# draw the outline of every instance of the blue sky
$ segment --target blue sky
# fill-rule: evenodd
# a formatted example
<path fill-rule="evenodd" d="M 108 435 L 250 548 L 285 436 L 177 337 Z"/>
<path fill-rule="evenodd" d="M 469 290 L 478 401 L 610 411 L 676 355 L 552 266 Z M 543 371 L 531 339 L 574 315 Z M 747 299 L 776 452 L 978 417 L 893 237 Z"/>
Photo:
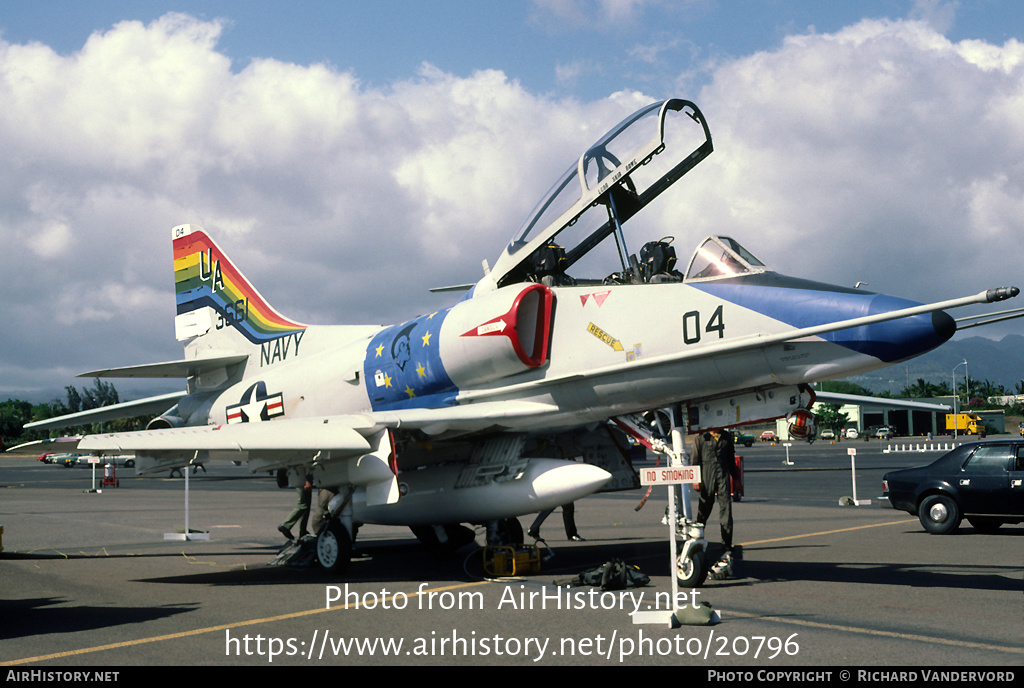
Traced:
<path fill-rule="evenodd" d="M 40 4 L 5 0 L 0 18 L 3 39 L 15 44 L 38 40 L 64 55 L 78 51 L 93 32 L 105 32 L 119 22 L 132 19 L 148 23 L 173 10 L 204 20 L 224 20 L 225 27 L 217 46 L 239 69 L 255 58 L 270 58 L 305 65 L 323 62 L 352 72 L 368 85 L 378 87 L 406 78 L 425 61 L 460 77 L 480 69 L 498 69 L 535 92 L 560 92 L 591 99 L 636 86 L 636 81 L 659 81 L 690 70 L 704 77 L 711 63 L 776 48 L 786 36 L 811 31 L 831 33 L 865 18 L 922 18 L 934 24 L 951 40 L 980 39 L 997 45 L 1020 35 L 1024 13 L 1015 2 L 996 0 L 949 2 L 872 0 L 853 2 L 820 2 L 812 0 L 553 0 L 541 2 L 502 2 L 479 0 L 353 2 L 349 1 L 189 0 L 178 2 L 127 0 L 46 0 Z M 574 81 L 558 75 L 567 71 L 580 72 Z"/>
<path fill-rule="evenodd" d="M 532 2 L 19 2 L 0 0 L 0 235 L 4 298 L 0 300 L 0 397 L 51 399 L 84 370 L 180 358 L 174 336 L 169 229 L 186 221 L 204 226 L 282 314 L 310 323 L 395 323 L 450 304 L 427 287 L 477 281 L 483 258 L 492 262 L 541 194 L 586 145 L 639 105 L 672 96 L 695 100 L 708 118 L 716 150 L 646 221 L 653 235 L 675 234 L 682 260 L 708 234 L 731 235 L 780 272 L 928 301 L 958 297 L 1021 280 L 1024 191 L 1024 13 L 1016 1 L 848 2 L 665 0 L 536 0 Z M 1017 321 L 989 330 L 990 337 L 1023 331 Z"/>

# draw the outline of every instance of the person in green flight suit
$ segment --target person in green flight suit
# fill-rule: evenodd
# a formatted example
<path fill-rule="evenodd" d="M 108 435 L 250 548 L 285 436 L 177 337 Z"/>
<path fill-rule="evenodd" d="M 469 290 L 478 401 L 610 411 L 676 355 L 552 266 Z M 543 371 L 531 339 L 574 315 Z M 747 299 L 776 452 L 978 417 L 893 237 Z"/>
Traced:
<path fill-rule="evenodd" d="M 698 488 L 699 500 L 698 505 L 697 522 L 706 525 L 714 503 L 718 502 L 722 544 L 725 553 L 711 568 L 710 574 L 713 578 L 722 579 L 731 575 L 733 562 L 733 522 L 730 477 L 736 471 L 735 452 L 732 433 L 722 428 L 713 428 L 698 434 L 694 440 L 693 455 L 693 464 L 701 467 L 701 482 Z"/>

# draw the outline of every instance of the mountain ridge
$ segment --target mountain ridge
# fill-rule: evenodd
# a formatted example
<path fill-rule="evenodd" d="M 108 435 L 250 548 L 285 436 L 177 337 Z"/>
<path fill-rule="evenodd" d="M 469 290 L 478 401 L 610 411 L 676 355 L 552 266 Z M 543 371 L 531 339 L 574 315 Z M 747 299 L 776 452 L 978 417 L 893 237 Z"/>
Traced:
<path fill-rule="evenodd" d="M 997 341 L 979 336 L 974 336 L 951 340 L 934 350 L 918 357 L 879 370 L 843 379 L 863 386 L 875 393 L 888 392 L 898 395 L 908 384 L 912 385 L 919 379 L 934 383 L 952 385 L 954 377 L 962 384 L 966 372 L 972 380 L 989 380 L 1004 387 L 1009 395 L 1014 393 L 1018 382 L 1024 381 L 1024 335 L 1010 334 Z"/>

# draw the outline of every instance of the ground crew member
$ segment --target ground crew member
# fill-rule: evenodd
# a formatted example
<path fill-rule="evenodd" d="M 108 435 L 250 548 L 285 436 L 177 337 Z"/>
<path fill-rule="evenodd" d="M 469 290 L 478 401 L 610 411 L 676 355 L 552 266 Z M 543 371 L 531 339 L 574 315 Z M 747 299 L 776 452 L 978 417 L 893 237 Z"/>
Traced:
<path fill-rule="evenodd" d="M 712 566 L 710 574 L 714 578 L 725 578 L 732 574 L 733 522 L 731 496 L 730 477 L 735 471 L 735 450 L 731 432 L 727 432 L 720 428 L 714 428 L 698 434 L 694 441 L 693 456 L 693 463 L 701 468 L 701 482 L 698 487 L 699 499 L 697 521 L 706 527 L 707 522 L 716 499 L 718 503 L 722 543 L 724 550 L 722 557 Z"/>
<path fill-rule="evenodd" d="M 307 527 L 309 518 L 313 483 L 312 485 L 313 478 L 311 474 L 305 477 L 304 484 L 297 488 L 298 498 L 296 506 L 285 521 L 278 528 L 279 532 L 289 540 L 295 539 L 290 530 L 295 524 L 300 524 L 300 538 L 308 534 Z"/>

